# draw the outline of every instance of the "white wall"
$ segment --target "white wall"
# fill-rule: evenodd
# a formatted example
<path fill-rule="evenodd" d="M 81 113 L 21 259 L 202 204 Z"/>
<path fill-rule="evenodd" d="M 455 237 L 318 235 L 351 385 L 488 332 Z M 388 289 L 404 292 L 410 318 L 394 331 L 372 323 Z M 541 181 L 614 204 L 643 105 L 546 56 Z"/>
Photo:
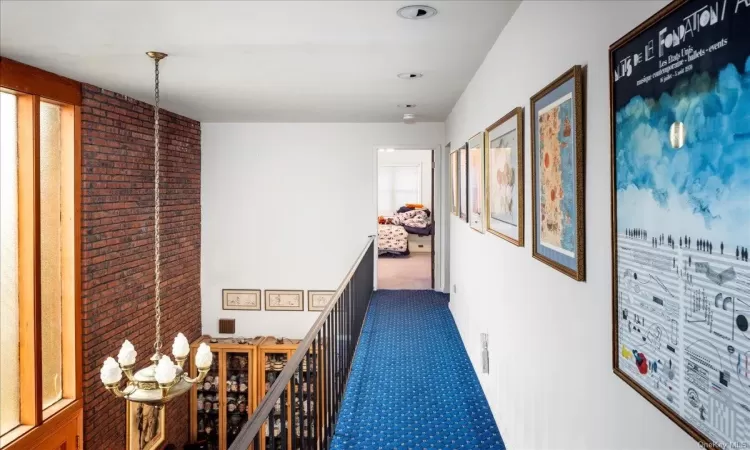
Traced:
<path fill-rule="evenodd" d="M 587 282 L 577 282 L 531 257 L 531 199 L 526 194 L 526 248 L 518 248 L 490 234 L 478 234 L 454 216 L 450 220 L 451 283 L 457 285 L 457 293 L 452 295 L 451 308 L 477 372 L 481 370 L 479 332 L 489 332 L 491 372 L 479 376 L 508 449 L 677 449 L 700 448 L 692 438 L 612 373 L 611 336 L 610 165 L 608 79 L 608 46 L 659 9 L 666 2 L 607 1 L 524 1 L 506 27 L 446 121 L 447 140 L 456 146 L 518 105 L 526 108 L 526 193 L 531 192 L 528 98 L 574 64 L 587 65 L 586 188 Z"/>
<path fill-rule="evenodd" d="M 319 313 L 304 312 L 222 311 L 222 288 L 292 289 L 336 290 L 369 236 L 376 233 L 376 147 L 394 147 L 433 148 L 440 156 L 445 132 L 443 123 L 397 124 L 270 124 L 266 123 L 224 124 L 203 123 L 202 128 L 202 168 L 201 172 L 202 238 L 201 272 L 203 333 L 218 334 L 218 318 L 236 318 L 237 335 L 252 336 L 266 334 L 302 338 Z"/>
<path fill-rule="evenodd" d="M 425 150 L 414 149 L 412 150 L 396 150 L 392 152 L 378 152 L 378 166 L 420 165 L 421 169 L 420 181 L 421 183 L 420 189 L 421 203 L 427 208 L 432 210 L 432 191 L 432 150 Z M 393 210 L 390 214 L 396 213 Z"/>

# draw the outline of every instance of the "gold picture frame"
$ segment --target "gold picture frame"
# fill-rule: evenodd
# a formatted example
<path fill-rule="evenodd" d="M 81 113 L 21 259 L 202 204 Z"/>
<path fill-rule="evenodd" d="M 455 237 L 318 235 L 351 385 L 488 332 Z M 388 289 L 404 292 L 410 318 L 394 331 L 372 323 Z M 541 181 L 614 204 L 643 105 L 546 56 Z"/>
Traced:
<path fill-rule="evenodd" d="M 467 205 L 468 221 L 471 228 L 480 233 L 484 233 L 485 219 L 486 214 L 484 197 L 485 193 L 485 139 L 483 131 L 476 134 L 470 138 L 467 144 Z"/>
<path fill-rule="evenodd" d="M 532 187 L 531 193 L 532 203 L 532 257 L 569 276 L 578 281 L 585 281 L 585 120 L 584 69 L 578 65 L 571 68 L 530 98 L 531 171 Z M 546 242 L 542 245 L 544 234 L 540 232 L 541 227 L 540 220 L 546 217 L 540 212 L 540 196 L 536 190 L 541 190 L 540 177 L 537 173 L 541 161 L 548 168 L 550 164 L 555 165 L 554 159 L 560 155 L 553 156 L 551 162 L 547 155 L 543 158 L 536 154 L 541 150 L 542 142 L 536 137 L 539 127 L 539 114 L 549 114 L 553 109 L 560 115 L 567 101 L 573 102 L 569 112 L 574 117 L 557 126 L 574 127 L 571 131 L 563 131 L 574 135 L 570 142 L 575 148 L 571 151 L 575 159 L 575 165 L 569 176 L 574 175 L 574 197 L 573 202 L 575 217 L 560 218 L 558 223 L 573 227 L 575 240 L 573 249 L 564 248 L 564 244 L 556 246 L 552 243 Z M 570 193 L 555 194 L 555 186 L 549 193 L 550 200 L 559 204 L 563 202 L 563 196 Z M 557 233 L 561 236 L 566 234 L 562 227 L 553 228 L 551 223 L 547 233 Z M 563 214 L 550 214 L 552 218 Z M 560 206 L 559 211 L 565 209 Z M 560 174 L 564 176 L 561 169 Z"/>
<path fill-rule="evenodd" d="M 459 216 L 459 183 L 458 176 L 459 178 L 458 167 L 458 149 L 450 153 L 449 164 L 449 172 L 451 184 L 451 213 L 455 216 Z"/>
<path fill-rule="evenodd" d="M 485 225 L 488 232 L 520 247 L 524 247 L 524 235 L 525 231 L 524 224 L 525 211 L 524 192 L 525 181 L 524 172 L 524 111 L 523 107 L 516 107 L 494 123 L 485 129 L 485 215 L 486 221 Z M 493 158 L 492 135 L 495 130 L 502 130 L 506 127 L 511 127 L 503 136 L 512 133 L 515 124 L 516 153 L 515 173 L 508 174 L 513 178 L 513 184 L 516 189 L 515 205 L 517 214 L 515 227 L 509 223 L 505 226 L 493 222 L 492 215 L 491 171 Z M 512 228 L 516 229 L 516 237 L 512 236 Z"/>
<path fill-rule="evenodd" d="M 166 406 L 159 408 L 145 404 L 126 401 L 126 450 L 155 450 L 159 449 L 166 439 L 166 416 L 165 412 Z"/>
<path fill-rule="evenodd" d="M 265 311 L 304 311 L 304 290 L 267 290 L 264 292 L 265 300 Z"/>
<path fill-rule="evenodd" d="M 336 291 L 324 290 L 308 290 L 307 295 L 308 311 L 323 311 L 327 307 L 334 295 L 335 295 Z M 325 297 L 327 297 L 323 303 L 321 305 L 321 300 Z"/>

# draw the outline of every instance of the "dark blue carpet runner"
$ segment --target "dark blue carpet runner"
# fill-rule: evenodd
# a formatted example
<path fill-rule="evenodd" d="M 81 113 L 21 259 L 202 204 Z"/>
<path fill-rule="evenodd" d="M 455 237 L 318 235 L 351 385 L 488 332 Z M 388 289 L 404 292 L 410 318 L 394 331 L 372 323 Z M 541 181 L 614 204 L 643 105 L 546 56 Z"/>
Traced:
<path fill-rule="evenodd" d="M 448 295 L 431 291 L 377 291 L 372 299 L 355 356 L 331 449 L 505 449 L 503 442 L 448 307 Z"/>

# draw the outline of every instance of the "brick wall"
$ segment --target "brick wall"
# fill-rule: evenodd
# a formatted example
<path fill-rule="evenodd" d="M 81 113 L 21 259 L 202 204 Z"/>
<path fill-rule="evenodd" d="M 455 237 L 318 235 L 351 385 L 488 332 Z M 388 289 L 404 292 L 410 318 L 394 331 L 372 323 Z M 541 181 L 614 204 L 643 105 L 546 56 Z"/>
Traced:
<path fill-rule="evenodd" d="M 124 338 L 131 339 L 138 353 L 139 368 L 146 364 L 153 352 L 154 330 L 153 150 L 153 109 L 151 105 L 89 85 L 84 85 L 82 116 L 82 279 L 84 426 L 85 449 L 125 449 L 125 401 L 116 398 L 104 389 L 99 377 L 99 369 L 106 356 L 115 357 Z M 162 282 L 162 334 L 165 352 L 171 354 L 171 342 L 180 330 L 192 341 L 201 333 L 200 292 L 200 122 L 163 111 L 161 116 L 161 228 Z M 188 395 L 167 405 L 167 441 L 181 448 L 189 436 Z"/>

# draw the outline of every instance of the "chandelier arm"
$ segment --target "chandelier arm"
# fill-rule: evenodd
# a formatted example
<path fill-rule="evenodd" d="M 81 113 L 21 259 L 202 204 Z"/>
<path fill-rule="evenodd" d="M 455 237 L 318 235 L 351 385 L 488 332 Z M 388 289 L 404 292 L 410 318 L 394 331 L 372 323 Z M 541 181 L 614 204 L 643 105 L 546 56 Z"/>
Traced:
<path fill-rule="evenodd" d="M 194 384 L 198 384 L 203 382 L 207 375 L 210 370 L 210 367 L 202 369 L 198 369 L 199 372 L 197 377 L 193 378 L 190 377 L 185 374 L 183 374 L 183 379 L 189 383 Z"/>

